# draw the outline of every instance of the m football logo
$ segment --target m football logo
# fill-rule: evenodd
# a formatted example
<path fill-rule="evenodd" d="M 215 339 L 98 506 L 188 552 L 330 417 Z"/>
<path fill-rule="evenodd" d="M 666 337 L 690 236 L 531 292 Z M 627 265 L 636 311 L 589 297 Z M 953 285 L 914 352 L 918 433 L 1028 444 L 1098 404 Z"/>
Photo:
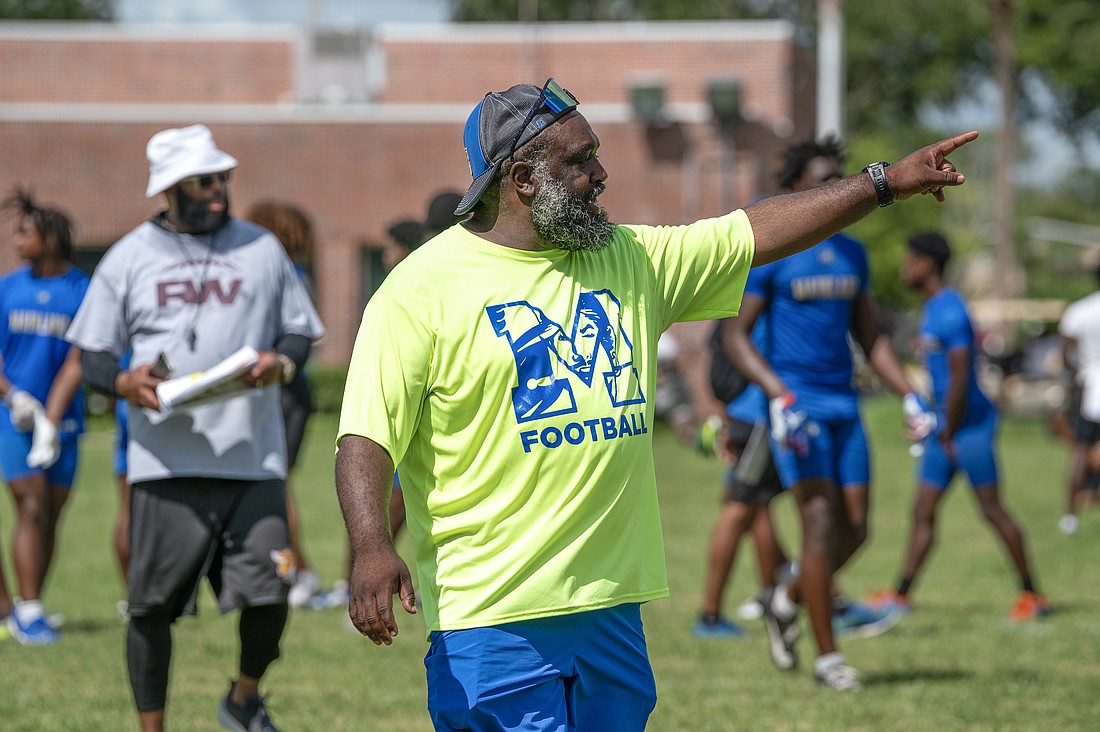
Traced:
<path fill-rule="evenodd" d="M 622 326 L 621 304 L 608 289 L 581 293 L 578 297 L 571 334 L 526 300 L 486 307 L 486 312 L 497 336 L 506 338 L 512 350 L 517 368 L 518 384 L 512 391 L 512 401 L 517 421 L 521 423 L 578 412 L 571 375 L 591 389 L 598 372 L 612 407 L 646 403 L 638 372 L 633 363 L 633 346 Z"/>

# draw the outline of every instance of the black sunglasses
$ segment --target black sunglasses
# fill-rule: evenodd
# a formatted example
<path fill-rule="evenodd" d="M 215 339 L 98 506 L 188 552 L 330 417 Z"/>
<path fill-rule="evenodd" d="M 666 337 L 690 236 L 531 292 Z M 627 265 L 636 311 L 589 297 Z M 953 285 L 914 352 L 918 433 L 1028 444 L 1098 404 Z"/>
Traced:
<path fill-rule="evenodd" d="M 184 179 L 180 182 L 199 190 L 206 190 L 212 187 L 216 180 L 223 184 L 228 183 L 231 177 L 230 171 L 193 176 Z"/>
<path fill-rule="evenodd" d="M 523 134 L 537 113 L 544 107 L 548 109 L 556 115 L 575 107 L 579 104 L 578 100 L 569 92 L 562 87 L 554 78 L 549 78 L 545 83 L 536 102 L 526 116 L 511 143 L 508 155 L 503 159 L 509 159 L 513 157 Z"/>

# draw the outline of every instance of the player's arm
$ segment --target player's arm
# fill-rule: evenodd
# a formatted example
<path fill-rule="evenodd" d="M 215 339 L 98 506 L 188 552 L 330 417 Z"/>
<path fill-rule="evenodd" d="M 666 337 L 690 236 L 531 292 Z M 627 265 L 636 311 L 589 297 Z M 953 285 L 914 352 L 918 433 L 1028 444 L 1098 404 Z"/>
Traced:
<path fill-rule="evenodd" d="M 7 398 L 8 394 L 13 390 L 14 386 L 3 372 L 3 358 L 0 354 L 0 398 Z"/>
<path fill-rule="evenodd" d="M 738 317 L 728 318 L 723 325 L 722 336 L 722 346 L 729 360 L 752 381 L 759 385 L 770 399 L 784 394 L 789 389 L 754 345 L 751 336 L 754 325 L 767 304 L 766 300 L 758 296 L 746 293 L 743 298 Z"/>
<path fill-rule="evenodd" d="M 64 415 L 72 403 L 83 380 L 83 370 L 81 366 L 81 349 L 73 346 L 69 350 L 60 370 L 52 382 L 45 405 L 45 413 L 47 418 L 56 425 L 60 425 Z"/>
<path fill-rule="evenodd" d="M 777 260 L 808 248 L 843 230 L 873 211 L 878 206 L 876 189 L 870 175 L 862 171 L 858 174 L 812 189 L 762 199 L 744 208 L 754 232 L 755 244 L 754 266 Z M 932 194 L 937 200 L 943 201 L 943 187 L 962 185 L 965 179 L 947 158 L 950 153 L 979 136 L 975 130 L 933 144 L 916 151 L 884 169 L 886 181 L 893 200 L 903 200 L 918 194 Z"/>
<path fill-rule="evenodd" d="M 914 392 L 904 374 L 904 370 L 898 358 L 888 335 L 882 332 L 877 324 L 873 304 L 868 294 L 863 291 L 856 296 L 853 306 L 852 323 L 852 334 L 874 370 L 899 398 Z"/>
<path fill-rule="evenodd" d="M 340 439 L 336 461 L 336 487 L 349 538 L 351 567 L 349 581 L 349 614 L 356 628 L 377 645 L 390 645 L 399 631 L 392 609 L 394 594 L 399 595 L 405 612 L 416 613 L 415 597 L 408 567 L 394 550 L 389 521 L 389 504 L 393 486 L 394 464 L 387 452 L 371 439 L 355 435 L 345 435 Z"/>
<path fill-rule="evenodd" d="M 958 346 L 948 351 L 947 356 L 948 383 L 945 398 L 945 424 L 939 435 L 939 439 L 944 442 L 949 442 L 960 427 L 965 417 L 969 386 L 970 348 L 966 346 Z"/>

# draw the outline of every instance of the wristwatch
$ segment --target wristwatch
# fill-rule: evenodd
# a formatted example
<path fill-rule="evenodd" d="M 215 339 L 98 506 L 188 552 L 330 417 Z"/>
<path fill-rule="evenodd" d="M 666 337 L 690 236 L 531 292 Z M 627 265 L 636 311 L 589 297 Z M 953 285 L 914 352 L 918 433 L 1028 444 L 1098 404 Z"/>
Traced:
<path fill-rule="evenodd" d="M 870 175 L 874 186 L 879 207 L 885 207 L 891 205 L 895 200 L 887 182 L 884 170 L 889 164 L 888 162 L 880 161 L 869 164 L 862 170 Z"/>
<path fill-rule="evenodd" d="M 290 383 L 295 377 L 297 369 L 296 365 L 290 357 L 282 353 L 277 353 L 276 355 L 282 366 L 282 383 L 285 385 Z"/>

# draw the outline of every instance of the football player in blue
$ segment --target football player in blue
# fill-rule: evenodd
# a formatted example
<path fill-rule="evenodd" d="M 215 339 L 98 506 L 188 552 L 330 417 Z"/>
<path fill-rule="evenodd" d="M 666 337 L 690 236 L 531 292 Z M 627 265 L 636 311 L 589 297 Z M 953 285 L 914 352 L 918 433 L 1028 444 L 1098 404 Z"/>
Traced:
<path fill-rule="evenodd" d="M 780 669 L 794 668 L 798 604 L 805 604 L 819 652 L 814 673 L 819 685 L 839 691 L 861 690 L 859 676 L 837 649 L 832 620 L 833 603 L 831 591 L 833 576 L 853 555 L 866 538 L 870 471 L 867 441 L 861 421 L 858 396 L 853 384 L 853 358 L 848 333 L 886 384 L 904 399 L 914 423 L 932 417 L 924 414 L 886 335 L 877 328 L 869 293 L 869 268 L 863 245 L 841 232 L 807 250 L 751 271 L 737 324 L 730 334 L 731 355 L 746 375 L 761 386 L 768 398 L 774 457 L 782 482 L 796 497 L 802 525 L 801 573 L 788 584 L 782 583 L 762 602 L 772 658 Z M 842 177 L 840 141 L 829 139 L 789 147 L 778 183 L 785 190 L 803 191 Z M 766 312 L 771 336 L 766 354 L 760 352 L 749 340 L 752 326 Z"/>
<path fill-rule="evenodd" d="M 82 373 L 77 352 L 63 337 L 86 292 L 90 278 L 71 265 L 73 227 L 65 214 L 55 208 L 40 206 L 28 191 L 17 188 L 3 203 L 3 208 L 16 214 L 15 249 L 25 264 L 0 279 L 0 356 L 4 362 L 0 380 L 0 468 L 17 507 L 12 540 L 13 563 L 20 600 L 15 602 L 7 621 L 10 632 L 25 646 L 56 643 L 59 634 L 45 619 L 40 596 L 54 552 L 57 523 L 70 492 L 77 464 L 77 439 L 83 428 Z"/>
<path fill-rule="evenodd" d="M 936 509 L 957 471 L 966 473 L 984 517 L 1001 540 L 1019 576 L 1021 591 L 1008 616 L 1015 622 L 1043 617 L 1049 610 L 1048 600 L 1036 591 L 1019 526 L 1000 500 L 995 445 L 998 412 L 978 386 L 975 366 L 976 348 L 973 328 L 961 295 L 944 281 L 944 271 L 952 251 L 942 234 L 930 232 L 911 236 L 901 272 L 903 282 L 923 295 L 926 301 L 919 331 L 920 352 L 931 378 L 937 425 L 934 433 L 923 440 L 924 449 L 917 471 L 917 492 L 913 512 L 913 522 L 902 576 L 896 590 L 884 590 L 872 598 L 872 604 L 905 612 L 910 609 L 909 591 L 934 541 Z"/>

